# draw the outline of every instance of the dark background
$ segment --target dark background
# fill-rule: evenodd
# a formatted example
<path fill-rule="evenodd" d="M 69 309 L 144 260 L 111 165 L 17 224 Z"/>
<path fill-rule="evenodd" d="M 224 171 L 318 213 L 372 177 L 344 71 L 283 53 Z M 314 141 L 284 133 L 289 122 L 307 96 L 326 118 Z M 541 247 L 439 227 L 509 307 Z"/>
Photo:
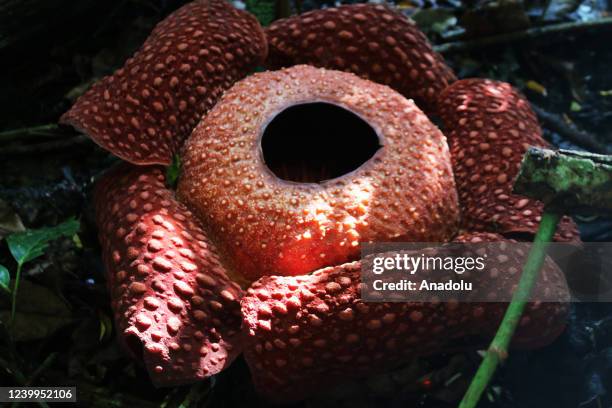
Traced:
<path fill-rule="evenodd" d="M 17 215 L 28 229 L 51 226 L 74 215 L 81 220 L 80 243 L 65 239 L 54 242 L 44 256 L 26 265 L 23 278 L 46 291 L 42 292 L 26 287 L 24 301 L 31 305 L 31 330 L 28 340 L 9 345 L 4 325 L 0 324 L 0 385 L 17 385 L 16 370 L 33 385 L 77 385 L 81 406 L 191 406 L 222 407 L 267 406 L 253 392 L 245 364 L 241 359 L 214 380 L 187 387 L 153 389 L 144 370 L 124 357 L 115 343 L 89 195 L 92 179 L 116 160 L 77 132 L 54 125 L 58 118 L 93 81 L 114 71 L 141 44 L 156 22 L 187 1 L 153 0 L 0 0 L 0 227 Z M 413 17 L 439 48 L 460 77 L 482 76 L 507 81 L 520 88 L 535 106 L 545 129 L 545 137 L 558 146 L 604 151 L 612 147 L 612 23 L 601 24 L 610 14 L 610 0 L 553 0 L 546 2 L 432 0 L 415 0 L 396 4 Z M 612 306 L 608 304 L 574 304 L 566 332 L 553 344 L 539 351 L 514 351 L 481 402 L 481 407 L 612 407 Z M 480 358 L 475 351 L 431 357 L 388 374 L 348 385 L 343 391 L 306 401 L 297 406 L 372 407 L 448 407 L 456 405 Z M 612 241 L 612 224 L 609 219 L 579 219 L 584 241 Z M 297 3 L 284 3 L 278 10 L 306 10 L 331 4 L 307 0 Z M 13 272 L 16 267 L 3 240 L 0 244 L 0 262 Z M 268 19 L 263 1 L 251 0 L 245 5 L 263 20 Z M 49 304 L 64 303 L 66 315 L 48 315 Z M 552 27 L 551 34 L 534 33 L 533 27 Z M 7 300 L 0 293 L 0 311 L 7 308 Z M 483 46 L 482 39 L 494 38 L 493 45 Z"/>

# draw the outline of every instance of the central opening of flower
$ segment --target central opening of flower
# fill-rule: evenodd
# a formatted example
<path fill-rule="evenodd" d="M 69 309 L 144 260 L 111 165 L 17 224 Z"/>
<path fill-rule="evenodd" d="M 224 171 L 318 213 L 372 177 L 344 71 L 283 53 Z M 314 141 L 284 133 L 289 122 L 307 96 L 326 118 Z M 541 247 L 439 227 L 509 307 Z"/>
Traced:
<path fill-rule="evenodd" d="M 319 182 L 342 176 L 355 170 L 370 159 L 381 146 L 377 133 L 369 124 L 353 112 L 336 105 L 328 103 L 317 102 L 294 105 L 282 111 L 274 117 L 266 127 L 262 136 L 261 143 L 264 161 L 270 170 L 278 177 L 284 180 L 306 183 Z"/>

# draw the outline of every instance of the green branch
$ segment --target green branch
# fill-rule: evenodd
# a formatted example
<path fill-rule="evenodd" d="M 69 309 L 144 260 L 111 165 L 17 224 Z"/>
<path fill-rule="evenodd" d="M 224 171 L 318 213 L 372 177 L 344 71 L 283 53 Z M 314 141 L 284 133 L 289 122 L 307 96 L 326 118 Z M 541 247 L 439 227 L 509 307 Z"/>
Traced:
<path fill-rule="evenodd" d="M 490 381 L 499 363 L 503 361 L 507 355 L 509 345 L 538 277 L 546 255 L 546 249 L 554 234 L 560 218 L 560 214 L 545 212 L 541 221 L 517 288 L 495 336 L 488 349 L 484 358 L 463 399 L 458 408 L 474 408 Z"/>

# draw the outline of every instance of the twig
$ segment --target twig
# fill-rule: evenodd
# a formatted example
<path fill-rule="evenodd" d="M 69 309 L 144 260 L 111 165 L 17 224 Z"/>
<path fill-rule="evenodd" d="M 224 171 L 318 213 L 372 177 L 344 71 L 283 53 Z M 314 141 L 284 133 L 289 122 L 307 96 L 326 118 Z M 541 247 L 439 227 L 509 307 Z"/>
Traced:
<path fill-rule="evenodd" d="M 27 386 L 28 384 L 26 379 L 22 372 L 16 367 L 14 367 L 7 361 L 1 358 L 0 359 L 0 367 L 4 368 L 13 378 L 19 385 L 23 386 Z M 36 403 L 42 408 L 49 408 L 47 403 L 40 401 Z M 11 408 L 16 408 L 20 405 L 19 402 L 14 402 L 11 406 Z"/>
<path fill-rule="evenodd" d="M 547 244 L 551 241 L 560 218 L 559 214 L 548 212 L 544 212 L 536 235 L 516 290 L 495 336 L 489 347 L 479 368 L 458 408 L 475 408 L 483 392 L 489 383 L 499 364 L 507 355 L 508 347 L 536 281 L 545 258 Z"/>
<path fill-rule="evenodd" d="M 63 140 L 16 146 L 11 146 L 0 149 L 0 156 L 13 155 L 22 155 L 46 153 L 50 151 L 59 150 L 66 150 L 71 147 L 83 145 L 89 142 L 90 139 L 86 136 L 82 135 L 78 135 Z"/>
<path fill-rule="evenodd" d="M 524 40 L 546 37 L 553 41 L 559 41 L 564 38 L 560 36 L 555 36 L 555 34 L 561 34 L 576 33 L 589 30 L 605 28 L 612 28 L 612 17 L 607 17 L 593 21 L 563 23 L 539 27 L 535 27 L 520 31 L 502 34 L 484 38 L 472 40 L 451 42 L 434 46 L 435 51 L 442 53 L 449 53 L 461 51 L 468 51 L 502 44 L 506 44 Z"/>
<path fill-rule="evenodd" d="M 23 265 L 23 262 L 18 262 L 17 267 L 14 283 L 12 290 L 11 312 L 10 317 L 10 330 L 13 330 L 16 311 L 17 297 L 19 285 L 21 279 L 20 277 Z"/>
<path fill-rule="evenodd" d="M 556 114 L 551 113 L 532 103 L 532 107 L 535 112 L 544 125 L 551 129 L 575 144 L 586 149 L 596 153 L 606 154 L 611 153 L 611 149 L 606 146 L 597 140 L 595 136 L 581 129 L 577 128 L 574 124 L 568 123 Z"/>
<path fill-rule="evenodd" d="M 56 124 L 45 124 L 31 127 L 19 128 L 0 132 L 0 141 L 5 142 L 10 141 L 21 138 L 27 136 L 59 136 L 54 133 L 50 133 L 58 130 L 59 126 Z"/>
<path fill-rule="evenodd" d="M 543 21 L 547 14 L 552 4 L 552 0 L 546 0 L 546 2 L 543 8 L 542 7 L 542 11 L 538 18 L 539 21 Z"/>
<path fill-rule="evenodd" d="M 47 356 L 40 366 L 36 368 L 36 369 L 29 377 L 25 385 L 29 386 L 35 382 L 38 378 L 46 369 L 50 367 L 57 357 L 59 353 L 53 352 Z"/>
<path fill-rule="evenodd" d="M 54 362 L 56 357 L 57 357 L 58 353 L 51 353 L 43 362 L 34 372 L 27 381 L 25 381 L 22 385 L 27 387 L 34 383 L 39 376 Z M 38 403 L 41 408 L 49 408 L 48 404 L 43 401 L 39 401 Z M 16 402 L 11 405 L 11 408 L 17 408 L 20 404 Z"/>

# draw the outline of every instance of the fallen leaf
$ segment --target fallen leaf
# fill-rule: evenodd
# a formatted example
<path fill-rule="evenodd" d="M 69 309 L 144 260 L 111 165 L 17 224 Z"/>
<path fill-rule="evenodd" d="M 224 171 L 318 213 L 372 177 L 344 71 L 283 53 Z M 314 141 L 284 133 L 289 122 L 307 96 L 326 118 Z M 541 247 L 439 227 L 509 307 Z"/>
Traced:
<path fill-rule="evenodd" d="M 545 9 L 540 12 L 540 16 L 542 16 L 545 21 L 558 21 L 568 17 L 569 14 L 575 11 L 579 6 L 582 1 L 580 0 L 550 0 L 546 5 Z"/>
<path fill-rule="evenodd" d="M 492 0 L 484 0 L 476 2 L 476 7 L 469 7 L 461 17 L 460 24 L 466 29 L 466 38 L 475 38 L 519 31 L 528 28 L 531 24 L 528 16 L 525 11 L 523 2 L 516 0 L 509 0 L 504 2 Z"/>
<path fill-rule="evenodd" d="M 0 199 L 0 240 L 12 233 L 25 231 L 25 228 L 20 218 L 13 210 L 9 204 L 4 201 L 5 200 Z"/>
<path fill-rule="evenodd" d="M 420 9 L 410 17 L 417 23 L 417 26 L 426 33 L 436 33 L 442 36 L 449 30 L 457 25 L 457 19 L 453 13 L 453 10 L 444 8 L 436 8 L 434 9 Z"/>
<path fill-rule="evenodd" d="M 537 93 L 543 96 L 547 96 L 547 89 L 541 84 L 535 81 L 531 80 L 530 80 L 526 82 L 526 87 L 532 91 Z"/>
<path fill-rule="evenodd" d="M 68 307 L 54 292 L 47 288 L 22 279 L 21 288 L 17 296 L 18 307 L 12 325 L 10 328 L 14 341 L 28 341 L 42 339 L 51 335 L 59 329 L 69 324 L 73 321 L 72 314 Z M 10 300 L 4 298 L 0 298 L 0 321 L 9 322 L 11 314 L 11 307 Z"/>
<path fill-rule="evenodd" d="M 99 321 L 100 325 L 99 340 L 100 342 L 109 338 L 112 332 L 112 321 L 109 316 L 101 311 L 99 311 Z"/>
<path fill-rule="evenodd" d="M 582 106 L 576 101 L 572 101 L 570 105 L 570 111 L 574 112 L 578 112 L 582 110 Z"/>
<path fill-rule="evenodd" d="M 10 275 L 8 270 L 5 266 L 1 265 L 0 266 L 0 289 L 2 289 L 9 293 L 11 292 L 10 287 Z"/>

